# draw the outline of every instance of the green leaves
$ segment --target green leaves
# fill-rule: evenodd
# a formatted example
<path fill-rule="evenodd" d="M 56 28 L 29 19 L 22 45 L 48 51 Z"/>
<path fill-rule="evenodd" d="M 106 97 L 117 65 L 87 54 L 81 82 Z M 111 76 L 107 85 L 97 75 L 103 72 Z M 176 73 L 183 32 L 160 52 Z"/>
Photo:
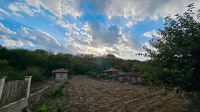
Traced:
<path fill-rule="evenodd" d="M 197 21 L 199 13 L 200 12 L 196 13 L 193 12 L 194 8 L 194 4 L 189 4 L 188 7 L 187 11 L 181 15 L 182 14 L 179 14 L 175 15 L 175 18 L 167 17 L 165 19 L 165 27 L 159 31 L 161 38 L 155 37 L 150 41 L 150 45 L 156 49 L 144 49 L 147 51 L 148 55 L 151 59 L 152 60 L 146 63 L 145 62 L 145 66 L 149 66 L 144 68 L 143 72 L 144 72 L 146 78 L 150 80 L 153 85 L 158 86 L 163 86 L 166 88 L 174 88 L 185 91 L 200 91 L 200 87 L 199 84 L 193 82 L 195 82 L 200 81 L 200 71 L 199 73 L 200 67 L 200 23 Z"/>

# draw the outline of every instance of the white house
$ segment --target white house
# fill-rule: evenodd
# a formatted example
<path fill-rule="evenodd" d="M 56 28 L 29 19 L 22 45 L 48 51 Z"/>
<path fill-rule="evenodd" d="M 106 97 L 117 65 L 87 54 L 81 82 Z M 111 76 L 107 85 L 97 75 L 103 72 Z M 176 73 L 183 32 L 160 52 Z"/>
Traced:
<path fill-rule="evenodd" d="M 55 74 L 55 80 L 61 82 L 66 82 L 68 79 L 68 71 L 66 69 L 62 68 L 58 69 L 56 69 L 51 72 Z"/>

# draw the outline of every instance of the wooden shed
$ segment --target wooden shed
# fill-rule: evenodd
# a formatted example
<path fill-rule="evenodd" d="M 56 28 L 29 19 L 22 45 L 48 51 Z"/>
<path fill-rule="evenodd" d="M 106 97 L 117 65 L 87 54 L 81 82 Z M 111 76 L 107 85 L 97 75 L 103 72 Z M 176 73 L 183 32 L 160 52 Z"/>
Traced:
<path fill-rule="evenodd" d="M 61 82 L 66 82 L 68 79 L 68 70 L 67 70 L 63 68 L 58 68 L 60 69 L 56 69 L 51 72 L 55 74 L 55 80 Z"/>

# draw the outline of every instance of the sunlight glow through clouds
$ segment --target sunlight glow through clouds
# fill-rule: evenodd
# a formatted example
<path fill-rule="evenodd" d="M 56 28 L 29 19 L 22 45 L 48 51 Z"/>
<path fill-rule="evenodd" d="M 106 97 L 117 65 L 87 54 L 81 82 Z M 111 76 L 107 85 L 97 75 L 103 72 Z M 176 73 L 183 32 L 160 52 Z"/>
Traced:
<path fill-rule="evenodd" d="M 136 54 L 144 51 L 142 49 L 143 45 L 147 45 L 147 42 L 151 39 L 153 35 L 160 36 L 156 33 L 159 27 L 155 23 L 163 23 L 163 18 L 166 16 L 184 12 L 188 4 L 194 3 L 196 7 L 200 7 L 200 0 L 124 0 L 16 0 L 14 3 L 9 0 L 2 0 L 0 7 L 0 41 L 2 45 L 14 48 L 17 47 L 23 48 L 28 45 L 32 49 L 41 49 L 52 50 L 56 52 L 60 52 L 74 54 L 93 54 L 97 56 L 108 54 L 113 54 L 118 57 L 126 59 L 136 59 L 143 60 L 146 58 L 137 56 Z M 142 27 L 139 26 L 143 23 Z"/>

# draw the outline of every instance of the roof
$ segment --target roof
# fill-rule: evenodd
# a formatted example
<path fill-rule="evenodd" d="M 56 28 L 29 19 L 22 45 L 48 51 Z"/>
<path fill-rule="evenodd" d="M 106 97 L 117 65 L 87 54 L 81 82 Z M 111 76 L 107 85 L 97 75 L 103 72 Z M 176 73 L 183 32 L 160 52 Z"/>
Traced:
<path fill-rule="evenodd" d="M 51 72 L 55 73 L 67 73 L 68 71 L 66 69 L 62 68 L 58 69 L 56 69 Z"/>
<path fill-rule="evenodd" d="M 117 72 L 121 71 L 113 67 L 112 67 L 108 69 L 103 71 L 104 72 Z"/>

